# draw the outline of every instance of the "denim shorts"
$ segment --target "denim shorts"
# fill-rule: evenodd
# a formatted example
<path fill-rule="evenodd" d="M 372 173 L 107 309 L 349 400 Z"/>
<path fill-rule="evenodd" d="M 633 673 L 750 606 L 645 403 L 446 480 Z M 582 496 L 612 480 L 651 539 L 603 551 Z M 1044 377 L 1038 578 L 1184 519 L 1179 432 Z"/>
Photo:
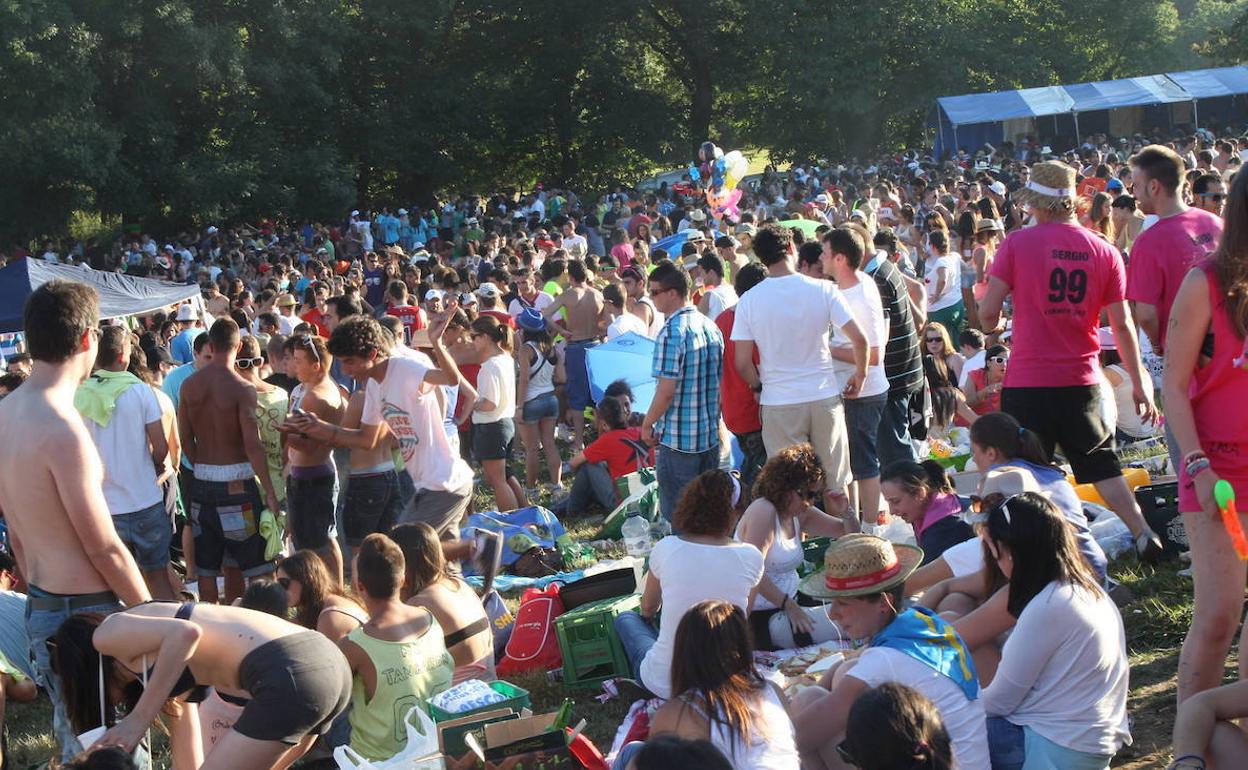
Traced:
<path fill-rule="evenodd" d="M 332 464 L 326 464 L 327 472 L 306 476 L 289 475 L 287 479 L 287 502 L 289 522 L 294 549 L 310 549 L 317 550 L 327 548 L 335 531 L 335 515 L 337 502 L 338 482 Z"/>
<path fill-rule="evenodd" d="M 550 392 L 531 399 L 522 406 L 520 422 L 527 424 L 536 423 L 544 419 L 554 419 L 558 417 L 558 399 L 554 392 Z"/>
<path fill-rule="evenodd" d="M 345 497 L 344 526 L 348 545 L 355 547 L 360 545 L 365 537 L 376 532 L 388 533 L 397 521 L 403 501 L 397 471 L 391 470 L 380 473 L 351 475 Z"/>
<path fill-rule="evenodd" d="M 248 577 L 273 572 L 274 562 L 265 559 L 266 542 L 259 530 L 259 519 L 265 505 L 255 478 L 240 481 L 220 482 L 196 478 L 191 480 L 190 518 L 195 546 L 195 564 L 199 575 L 208 577 L 220 575 L 223 562 L 229 556 L 231 566 L 236 566 Z"/>
<path fill-rule="evenodd" d="M 843 399 L 851 472 L 854 479 L 870 479 L 880 476 L 880 464 L 877 450 L 878 432 L 880 423 L 888 398 L 887 392 L 876 396 Z"/>
<path fill-rule="evenodd" d="M 474 423 L 472 433 L 473 454 L 477 461 L 498 460 L 510 460 L 512 441 L 515 435 L 515 427 L 514 420 L 510 418 L 504 418 L 495 422 L 485 423 Z"/>
<path fill-rule="evenodd" d="M 140 570 L 147 572 L 165 569 L 170 559 L 170 547 L 173 528 L 166 502 L 162 501 L 146 509 L 135 512 L 116 515 L 112 517 L 114 527 L 120 539 L 132 552 Z"/>

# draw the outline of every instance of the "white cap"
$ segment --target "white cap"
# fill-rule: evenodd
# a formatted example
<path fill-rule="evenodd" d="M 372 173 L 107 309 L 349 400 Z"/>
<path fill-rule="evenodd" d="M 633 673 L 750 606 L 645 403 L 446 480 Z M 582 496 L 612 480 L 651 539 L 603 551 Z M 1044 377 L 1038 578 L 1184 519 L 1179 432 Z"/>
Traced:
<path fill-rule="evenodd" d="M 399 208 L 397 213 L 401 216 L 409 214 L 408 213 L 407 209 L 403 208 Z"/>
<path fill-rule="evenodd" d="M 441 299 L 445 298 L 445 293 L 442 289 L 428 289 L 423 297 L 426 302 L 434 299 Z"/>
<path fill-rule="evenodd" d="M 1007 193 L 1007 187 L 999 180 L 994 182 L 988 187 L 992 192 L 1000 196 L 1005 196 Z"/>
<path fill-rule="evenodd" d="M 218 228 L 215 226 L 209 226 L 206 231 L 209 235 L 214 234 L 218 232 Z"/>
<path fill-rule="evenodd" d="M 175 321 L 184 322 L 198 320 L 199 316 L 197 309 L 193 306 L 188 304 L 184 304 L 179 307 Z"/>
<path fill-rule="evenodd" d="M 358 211 L 360 210 L 352 210 L 350 216 L 354 217 L 358 217 L 360 212 Z"/>
<path fill-rule="evenodd" d="M 821 204 L 825 204 L 829 202 L 829 196 L 825 193 L 821 193 L 816 196 L 815 201 Z"/>
<path fill-rule="evenodd" d="M 476 290 L 476 294 L 485 297 L 498 297 L 502 295 L 498 287 L 492 282 L 483 282 Z"/>
<path fill-rule="evenodd" d="M 162 250 L 171 252 L 175 250 L 172 244 L 166 244 L 163 248 Z"/>

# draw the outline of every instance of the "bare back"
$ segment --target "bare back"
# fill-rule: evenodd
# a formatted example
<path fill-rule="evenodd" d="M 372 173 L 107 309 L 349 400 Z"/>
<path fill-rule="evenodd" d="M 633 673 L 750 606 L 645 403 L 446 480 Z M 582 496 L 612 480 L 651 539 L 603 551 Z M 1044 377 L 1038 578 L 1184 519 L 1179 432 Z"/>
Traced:
<path fill-rule="evenodd" d="M 243 410 L 247 408 L 254 417 L 256 398 L 254 387 L 233 371 L 210 363 L 185 381 L 180 391 L 179 420 L 189 441 L 184 441 L 184 452 L 190 455 L 196 464 L 233 465 L 248 462 L 242 416 Z"/>
<path fill-rule="evenodd" d="M 84 540 L 106 532 L 116 537 L 102 492 L 103 470 L 97 451 L 79 415 L 70 402 L 58 403 L 53 392 L 26 384 L 0 402 L 0 494 L 0 507 L 8 524 L 16 558 L 23 575 L 28 582 L 52 593 L 81 594 L 107 591 L 111 587 L 90 560 Z M 70 490 L 67 476 L 78 476 L 80 490 Z M 91 496 L 87 501 L 75 500 L 75 491 Z"/>
<path fill-rule="evenodd" d="M 323 421 L 336 425 L 340 423 L 347 404 L 336 383 L 327 375 L 314 385 L 304 384 L 298 389 L 300 396 L 296 399 L 292 393 L 291 409 L 300 409 L 316 416 Z M 328 444 L 295 437 L 288 442 L 291 466 L 308 467 L 323 465 L 328 462 L 332 451 Z"/>
<path fill-rule="evenodd" d="M 598 322 L 603 310 L 604 302 L 601 292 L 589 286 L 573 286 L 561 294 L 558 299 L 562 301 L 562 306 L 568 311 L 564 325 L 570 330 L 572 342 L 600 337 Z"/>

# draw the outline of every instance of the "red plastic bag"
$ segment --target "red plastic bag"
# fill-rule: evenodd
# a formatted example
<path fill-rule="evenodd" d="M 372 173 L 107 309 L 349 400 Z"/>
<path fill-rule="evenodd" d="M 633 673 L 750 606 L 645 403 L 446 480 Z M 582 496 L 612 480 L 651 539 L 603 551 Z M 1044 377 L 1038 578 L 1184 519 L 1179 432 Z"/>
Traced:
<path fill-rule="evenodd" d="M 561 655 L 555 628 L 555 619 L 564 612 L 563 603 L 559 595 L 560 585 L 552 582 L 545 590 L 530 588 L 523 593 L 511 634 L 506 646 L 504 659 L 497 664 L 497 672 L 500 677 L 537 669 L 548 671 L 562 666 Z"/>

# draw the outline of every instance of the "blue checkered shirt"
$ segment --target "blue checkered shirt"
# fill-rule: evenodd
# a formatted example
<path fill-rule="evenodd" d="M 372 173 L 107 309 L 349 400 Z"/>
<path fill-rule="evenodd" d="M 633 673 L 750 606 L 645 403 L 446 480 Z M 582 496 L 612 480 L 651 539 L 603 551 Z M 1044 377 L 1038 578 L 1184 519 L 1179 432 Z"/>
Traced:
<path fill-rule="evenodd" d="M 720 383 L 724 345 L 722 334 L 716 325 L 693 307 L 687 305 L 668 317 L 656 340 L 652 365 L 652 376 L 676 380 L 676 388 L 672 402 L 664 415 L 656 422 L 655 431 L 661 444 L 675 450 L 690 453 L 701 453 L 719 445 Z"/>

